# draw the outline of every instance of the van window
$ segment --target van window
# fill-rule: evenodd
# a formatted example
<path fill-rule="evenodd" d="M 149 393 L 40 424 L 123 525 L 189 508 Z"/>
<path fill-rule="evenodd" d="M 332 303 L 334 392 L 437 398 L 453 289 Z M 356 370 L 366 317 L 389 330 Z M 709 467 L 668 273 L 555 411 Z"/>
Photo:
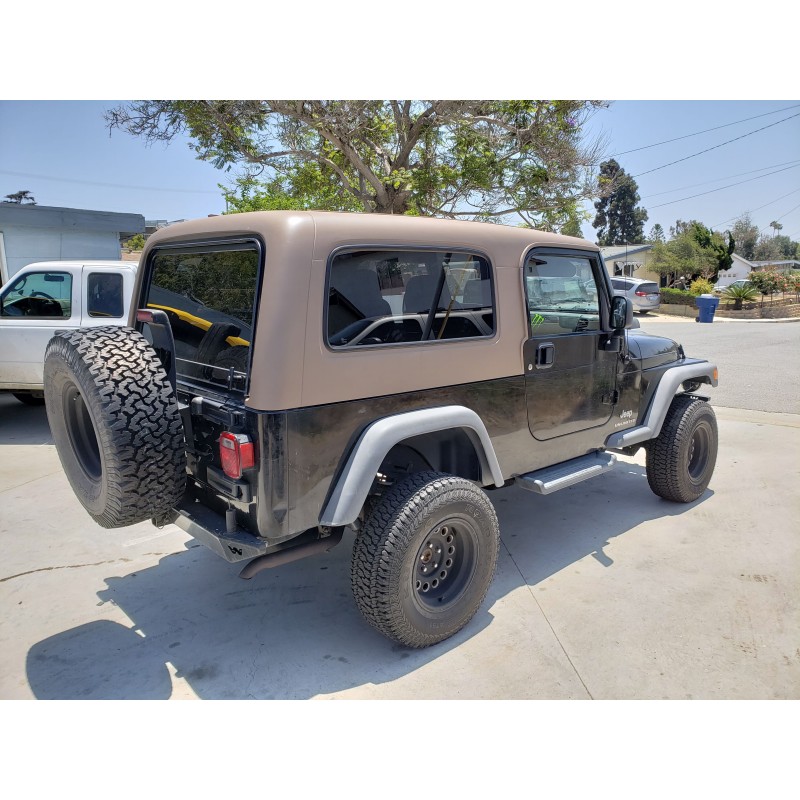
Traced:
<path fill-rule="evenodd" d="M 22 316 L 38 318 L 69 318 L 71 314 L 72 275 L 68 273 L 60 272 L 31 272 L 14 279 L 3 292 L 0 301 L 0 314 L 7 317 Z"/>
<path fill-rule="evenodd" d="M 124 314 L 123 289 L 123 277 L 120 273 L 101 272 L 89 273 L 87 281 L 87 306 L 89 317 L 100 317 L 121 318 Z"/>
<path fill-rule="evenodd" d="M 328 280 L 327 341 L 334 348 L 395 344 L 489 336 L 494 334 L 494 296 L 490 263 L 482 256 L 463 252 L 387 250 L 360 250 L 337 254 L 330 262 Z"/>
<path fill-rule="evenodd" d="M 176 348 L 176 370 L 178 377 L 223 386 L 235 390 L 244 391 L 248 367 L 261 257 L 258 245 L 254 242 L 237 244 L 156 250 L 150 262 L 151 268 L 146 308 L 165 310 L 170 320 Z"/>

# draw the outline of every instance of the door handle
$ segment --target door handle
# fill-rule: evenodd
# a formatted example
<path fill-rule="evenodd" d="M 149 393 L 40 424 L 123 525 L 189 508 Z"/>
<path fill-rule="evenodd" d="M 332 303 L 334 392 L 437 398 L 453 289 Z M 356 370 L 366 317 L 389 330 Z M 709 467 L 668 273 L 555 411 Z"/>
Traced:
<path fill-rule="evenodd" d="M 539 345 L 537 349 L 536 365 L 537 369 L 551 368 L 554 362 L 555 349 L 553 343 L 544 343 Z"/>

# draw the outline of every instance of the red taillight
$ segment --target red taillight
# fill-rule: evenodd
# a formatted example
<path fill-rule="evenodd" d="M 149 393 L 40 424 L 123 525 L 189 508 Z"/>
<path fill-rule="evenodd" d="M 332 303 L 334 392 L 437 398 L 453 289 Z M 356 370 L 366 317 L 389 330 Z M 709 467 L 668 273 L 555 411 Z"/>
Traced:
<path fill-rule="evenodd" d="M 241 478 L 243 471 L 255 466 L 255 458 L 254 445 L 246 434 L 235 434 L 228 432 L 223 432 L 219 440 L 221 465 L 226 476 L 235 479 Z"/>
<path fill-rule="evenodd" d="M 645 297 L 649 294 L 646 292 L 637 290 L 635 293 L 636 296 L 643 297 Z"/>

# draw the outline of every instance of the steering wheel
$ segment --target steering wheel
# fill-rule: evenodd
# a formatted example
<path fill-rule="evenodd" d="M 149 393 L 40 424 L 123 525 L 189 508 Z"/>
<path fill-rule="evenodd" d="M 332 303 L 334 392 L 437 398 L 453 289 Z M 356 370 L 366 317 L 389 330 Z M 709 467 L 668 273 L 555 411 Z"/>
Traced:
<path fill-rule="evenodd" d="M 35 291 L 31 293 L 30 297 L 42 297 L 49 300 L 54 300 L 54 298 L 48 294 L 40 291 Z"/>

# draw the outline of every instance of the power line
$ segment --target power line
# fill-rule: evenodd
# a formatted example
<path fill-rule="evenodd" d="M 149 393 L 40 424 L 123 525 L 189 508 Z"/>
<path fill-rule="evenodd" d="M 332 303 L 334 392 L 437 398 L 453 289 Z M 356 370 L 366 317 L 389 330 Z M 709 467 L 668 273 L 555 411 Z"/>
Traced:
<path fill-rule="evenodd" d="M 781 109 L 750 117 L 740 120 L 700 131 L 660 142 L 621 152 L 612 156 L 614 157 L 640 151 L 646 149 L 677 141 L 720 129 L 751 120 L 797 108 L 800 104 L 797 104 Z"/>
<path fill-rule="evenodd" d="M 711 190 L 675 200 L 649 207 L 652 209 L 659 208 L 664 206 L 681 202 L 690 199 L 702 196 L 753 181 L 765 177 L 795 168 L 800 167 L 800 163 L 794 166 L 788 167 L 748 179 L 724 186 Z"/>
<path fill-rule="evenodd" d="M 637 178 L 690 159 L 700 155 L 722 147 L 728 144 L 742 139 L 800 116 L 799 113 L 779 121 L 739 136 L 715 146 L 711 147 L 677 160 L 638 174 L 632 177 Z"/>
<path fill-rule="evenodd" d="M 792 161 L 766 166 L 765 167 L 718 178 L 703 182 L 689 185 L 651 194 L 641 199 L 644 200 L 666 194 L 705 185 L 719 181 L 763 171 L 763 170 L 797 164 L 799 160 L 792 160 Z"/>
<path fill-rule="evenodd" d="M 194 194 L 213 194 L 219 197 L 221 193 L 219 191 L 182 189 L 147 186 L 136 186 L 102 182 L 90 181 L 78 179 L 61 178 L 52 176 L 0 170 L 0 174 L 11 175 L 11 176 L 63 182 L 123 189 Z"/>
<path fill-rule="evenodd" d="M 776 202 L 800 191 L 800 187 L 768 202 L 757 208 L 748 210 L 744 213 L 752 214 Z M 714 225 L 715 228 L 734 220 L 738 219 L 741 214 L 733 217 L 729 218 L 722 222 Z"/>

